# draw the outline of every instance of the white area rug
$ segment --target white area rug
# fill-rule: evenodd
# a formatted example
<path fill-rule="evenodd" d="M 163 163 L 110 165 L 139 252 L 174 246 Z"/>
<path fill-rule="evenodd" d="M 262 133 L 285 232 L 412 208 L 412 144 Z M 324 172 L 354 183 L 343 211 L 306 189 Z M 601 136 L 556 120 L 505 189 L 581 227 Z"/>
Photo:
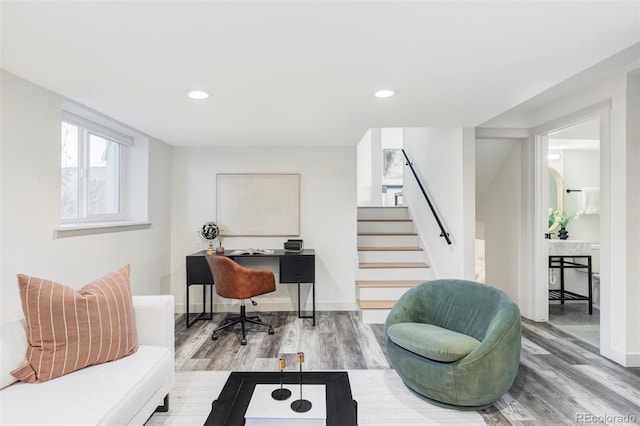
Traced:
<path fill-rule="evenodd" d="M 408 390 L 394 370 L 386 369 L 383 370 L 352 370 L 348 371 L 353 397 L 358 401 L 358 422 L 360 426 L 389 425 L 399 426 L 412 425 L 486 425 L 481 416 L 475 412 L 466 412 L 441 408 L 424 401 Z M 177 373 L 176 384 L 170 395 L 170 413 L 155 413 L 146 424 L 147 426 L 164 425 L 202 425 L 211 410 L 211 402 L 217 398 L 227 379 L 229 372 L 207 371 L 186 371 Z"/>

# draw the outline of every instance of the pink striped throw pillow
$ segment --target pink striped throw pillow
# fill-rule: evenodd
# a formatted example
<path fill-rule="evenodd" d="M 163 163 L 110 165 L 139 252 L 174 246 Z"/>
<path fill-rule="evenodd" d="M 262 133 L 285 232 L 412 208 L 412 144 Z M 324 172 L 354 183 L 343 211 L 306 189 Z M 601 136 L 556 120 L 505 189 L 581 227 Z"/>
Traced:
<path fill-rule="evenodd" d="M 49 280 L 22 275 L 17 275 L 23 311 L 25 315 L 28 345 L 26 355 L 26 361 L 11 374 L 19 380 L 29 383 L 35 383 L 47 381 L 88 366 L 115 360 L 134 353 L 138 349 L 129 278 L 130 266 L 126 265 L 117 271 L 93 281 L 77 291 L 71 288 Z"/>

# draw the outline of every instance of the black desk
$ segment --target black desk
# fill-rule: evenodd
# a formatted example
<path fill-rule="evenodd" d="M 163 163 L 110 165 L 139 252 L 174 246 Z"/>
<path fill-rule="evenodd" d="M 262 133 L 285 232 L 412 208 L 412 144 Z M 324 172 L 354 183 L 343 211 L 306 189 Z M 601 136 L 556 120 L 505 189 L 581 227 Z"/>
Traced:
<path fill-rule="evenodd" d="M 280 249 L 271 254 L 253 254 L 231 255 L 236 250 L 225 250 L 224 254 L 219 254 L 233 259 L 240 258 L 264 258 L 277 260 L 279 264 L 280 284 L 298 284 L 298 317 L 312 319 L 313 326 L 315 326 L 316 311 L 315 306 L 315 251 L 311 249 L 304 249 L 301 253 L 286 252 Z M 213 278 L 208 264 L 205 257 L 206 249 L 186 256 L 186 317 L 187 329 L 197 320 L 211 320 L 213 313 Z M 190 287 L 194 285 L 203 285 L 203 311 L 191 316 L 189 311 Z M 312 314 L 307 316 L 301 314 L 300 286 L 303 283 L 311 284 L 312 294 Z M 206 311 L 206 290 L 209 286 L 210 301 L 209 305 L 210 311 Z"/>
<path fill-rule="evenodd" d="M 592 259 L 591 255 L 549 255 L 549 261 L 548 268 L 556 268 L 560 269 L 560 290 L 549 290 L 549 300 L 560 301 L 561 304 L 564 304 L 565 300 L 584 300 L 588 301 L 588 309 L 590 316 L 593 311 L 592 280 Z M 588 283 L 588 296 L 584 296 L 576 293 L 565 290 L 564 279 L 564 269 L 583 269 L 587 267 Z M 588 260 L 586 265 L 576 262 L 575 258 Z"/>
<path fill-rule="evenodd" d="M 274 384 L 274 389 L 279 387 L 280 379 L 280 372 L 232 372 L 218 398 L 212 404 L 212 409 L 206 421 L 204 426 L 241 426 L 245 424 L 244 416 L 250 401 L 256 384 Z M 326 405 L 327 413 L 326 424 L 340 426 L 357 426 L 357 402 L 353 399 L 347 372 L 303 372 L 303 384 L 326 384 Z M 289 400 L 293 401 L 299 393 L 299 388 L 291 385 L 299 383 L 299 372 L 284 372 L 283 381 L 293 393 Z"/>

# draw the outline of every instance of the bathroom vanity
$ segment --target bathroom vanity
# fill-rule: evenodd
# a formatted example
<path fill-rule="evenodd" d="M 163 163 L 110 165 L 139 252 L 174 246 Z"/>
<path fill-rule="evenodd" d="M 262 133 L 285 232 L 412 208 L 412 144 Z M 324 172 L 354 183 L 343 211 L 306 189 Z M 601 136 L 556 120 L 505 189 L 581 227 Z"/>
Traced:
<path fill-rule="evenodd" d="M 560 275 L 560 290 L 552 289 L 549 290 L 549 300 L 559 301 L 562 305 L 567 301 L 572 301 L 583 300 L 588 301 L 588 309 L 590 316 L 593 311 L 592 261 L 590 242 L 573 240 L 548 240 L 548 265 L 549 269 L 559 269 Z M 587 269 L 587 296 L 565 290 L 564 273 L 565 269 Z"/>

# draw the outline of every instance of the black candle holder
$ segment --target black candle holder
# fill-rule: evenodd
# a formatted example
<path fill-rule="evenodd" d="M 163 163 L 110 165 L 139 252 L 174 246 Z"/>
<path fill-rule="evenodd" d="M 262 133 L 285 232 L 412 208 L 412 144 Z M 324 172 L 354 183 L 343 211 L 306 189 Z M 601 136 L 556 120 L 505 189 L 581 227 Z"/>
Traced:
<path fill-rule="evenodd" d="M 312 406 L 311 402 L 302 398 L 302 365 L 304 362 L 304 352 L 297 352 L 297 360 L 299 364 L 300 372 L 299 376 L 300 386 L 300 399 L 296 400 L 291 403 L 291 409 L 296 412 L 301 413 L 308 412 Z"/>
<path fill-rule="evenodd" d="M 293 394 L 289 389 L 283 388 L 283 372 L 285 368 L 286 364 L 286 360 L 283 358 L 279 358 L 280 376 L 280 388 L 274 390 L 271 395 L 273 399 L 280 401 L 286 400 Z"/>

